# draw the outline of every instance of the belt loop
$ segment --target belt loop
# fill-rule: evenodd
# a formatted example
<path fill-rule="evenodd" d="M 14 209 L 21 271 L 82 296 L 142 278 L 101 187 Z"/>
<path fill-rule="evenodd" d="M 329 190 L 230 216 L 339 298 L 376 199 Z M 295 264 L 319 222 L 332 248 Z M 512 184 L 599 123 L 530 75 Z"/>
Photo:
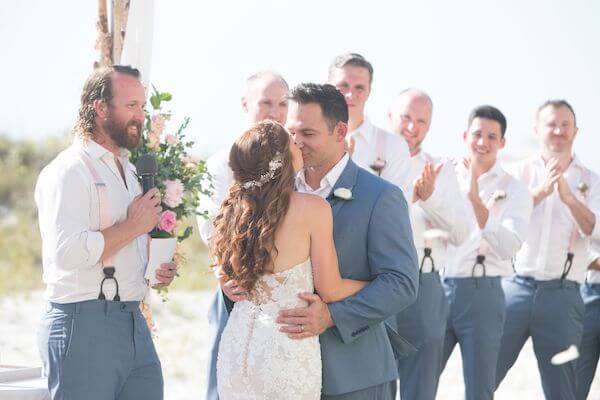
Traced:
<path fill-rule="evenodd" d="M 81 302 L 76 302 L 78 303 L 75 303 L 74 313 L 77 314 L 79 314 L 81 310 Z"/>

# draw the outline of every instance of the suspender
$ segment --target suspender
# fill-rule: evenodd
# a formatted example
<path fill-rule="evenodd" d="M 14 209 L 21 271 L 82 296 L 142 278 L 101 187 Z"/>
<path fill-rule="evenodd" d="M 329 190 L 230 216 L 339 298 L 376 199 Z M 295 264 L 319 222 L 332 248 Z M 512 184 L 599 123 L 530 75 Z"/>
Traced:
<path fill-rule="evenodd" d="M 376 159 L 370 167 L 376 172 L 378 176 L 381 176 L 381 171 L 385 168 L 386 164 L 385 156 L 386 136 L 386 132 L 379 130 L 375 130 L 376 136 Z"/>
<path fill-rule="evenodd" d="M 475 262 L 472 268 L 472 276 L 474 276 L 477 266 L 481 266 L 483 277 L 486 277 L 486 268 L 485 263 L 486 255 L 489 250 L 489 247 L 487 243 L 484 239 L 481 239 L 478 251 Z M 488 199 L 487 207 L 489 211 L 488 219 L 494 216 L 499 214 L 501 208 L 498 201 L 499 199 L 494 198 L 492 194 L 492 198 Z M 509 174 L 505 172 L 505 175 L 502 177 L 498 186 L 498 190 L 505 190 L 511 178 Z"/>
<path fill-rule="evenodd" d="M 570 237 L 568 250 L 566 258 L 563 267 L 563 272 L 560 279 L 566 279 L 571 269 L 574 257 L 574 253 L 576 245 L 579 235 L 579 228 L 576 222 L 574 221 Z M 589 186 L 590 171 L 586 168 L 581 168 L 581 182 Z M 580 192 L 580 200 L 586 205 L 587 199 L 585 193 Z"/>
<path fill-rule="evenodd" d="M 431 272 L 436 271 L 434 260 L 432 256 L 433 240 L 428 236 L 427 232 L 433 230 L 434 227 L 430 220 L 423 213 L 423 216 L 427 230 L 424 233 L 424 246 L 423 250 L 424 252 L 423 257 L 420 264 L 419 272 L 422 273 L 424 264 L 426 259 L 430 260 L 431 266 Z M 426 162 L 433 163 L 433 160 L 429 154 L 423 153 Z"/>
<path fill-rule="evenodd" d="M 95 167 L 90 157 L 85 151 L 81 151 L 80 153 L 82 161 L 83 161 L 92 176 L 98 195 L 99 221 L 98 230 L 102 230 L 111 227 L 109 211 L 110 205 L 106 186 Z M 106 298 L 103 292 L 103 285 L 106 280 L 114 280 L 116 287 L 116 293 L 112 301 L 120 301 L 118 280 L 114 277 L 115 271 L 114 263 L 112 257 L 109 257 L 101 262 L 103 269 L 104 277 L 101 282 L 100 287 L 100 291 L 98 299 L 103 300 Z"/>

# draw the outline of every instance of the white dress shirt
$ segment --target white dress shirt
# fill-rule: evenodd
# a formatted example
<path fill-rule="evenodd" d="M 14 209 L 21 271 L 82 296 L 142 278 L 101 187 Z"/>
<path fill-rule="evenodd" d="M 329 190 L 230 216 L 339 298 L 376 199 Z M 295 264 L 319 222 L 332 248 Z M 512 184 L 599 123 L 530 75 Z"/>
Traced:
<path fill-rule="evenodd" d="M 445 277 L 471 277 L 482 240 L 486 248 L 485 257 L 486 277 L 509 276 L 513 273 L 511 259 L 517 252 L 525 239 L 532 210 L 533 202 L 531 195 L 524 185 L 511 176 L 505 178 L 507 174 L 497 161 L 492 168 L 478 178 L 479 194 L 486 207 L 490 208 L 492 198 L 497 191 L 502 190 L 507 197 L 497 201 L 497 212 L 490 212 L 486 224 L 483 229 L 479 228 L 473 208 L 467 196 L 470 186 L 470 173 L 461 163 L 457 167 L 457 175 L 466 210 L 463 218 L 470 224 L 471 234 L 463 244 L 451 250 L 452 255 L 445 270 Z M 478 265 L 475 269 L 475 276 L 482 276 L 482 268 Z"/>
<path fill-rule="evenodd" d="M 429 162 L 436 166 L 440 163 L 444 164 L 435 182 L 434 191 L 426 201 L 419 200 L 415 203 L 408 199 L 410 217 L 412 225 L 413 237 L 418 256 L 419 264 L 423 259 L 424 249 L 427 241 L 432 251 L 431 255 L 434 260 L 436 270 L 440 270 L 446 265 L 447 257 L 447 247 L 448 241 L 457 247 L 469 236 L 471 227 L 465 218 L 464 204 L 452 162 L 445 160 L 435 159 L 423 151 L 410 158 L 410 182 L 414 183 L 420 177 L 426 163 Z M 423 272 L 431 272 L 431 262 L 427 259 L 423 264 Z"/>
<path fill-rule="evenodd" d="M 306 183 L 304 170 L 302 170 L 296 175 L 295 184 L 297 193 L 306 193 L 321 196 L 324 200 L 328 197 L 338 179 L 339 179 L 349 160 L 347 152 L 330 171 L 321 179 L 319 187 L 315 189 L 312 188 Z"/>
<path fill-rule="evenodd" d="M 72 145 L 62 152 L 40 172 L 35 190 L 35 199 L 38 209 L 39 222 L 42 240 L 43 279 L 47 287 L 45 294 L 47 300 L 59 303 L 69 303 L 97 299 L 103 275 L 102 266 L 99 261 L 105 245 L 104 238 L 100 230 L 98 195 L 92 176 L 80 157 L 81 151 L 86 151 L 98 173 L 106 185 L 111 225 L 126 220 L 128 206 L 142 191 L 136 176 L 134 166 L 129 163 L 129 152 L 123 149 L 119 158 L 124 171 L 127 187 L 124 183 L 112 153 L 95 142 L 76 139 Z M 142 235 L 119 250 L 113 257 L 116 278 L 119 284 L 119 293 L 122 301 L 142 300 L 148 290 L 144 277 L 147 260 L 147 235 Z M 115 287 L 113 281 L 107 281 L 103 287 L 107 299 L 112 299 Z"/>
<path fill-rule="evenodd" d="M 197 221 L 201 238 L 207 245 L 214 229 L 213 222 L 214 217 L 218 214 L 221 204 L 229 192 L 229 189 L 234 180 L 233 173 L 229 165 L 229 161 L 230 147 L 227 147 L 208 158 L 205 164 L 207 171 L 212 178 L 212 183 L 213 187 L 211 197 L 201 194 L 199 199 L 200 201 L 198 211 L 203 213 L 207 213 L 209 217 L 208 219 L 201 216 L 197 216 Z"/>
<path fill-rule="evenodd" d="M 600 271 L 596 270 L 591 270 L 591 269 L 587 271 L 586 278 L 587 282 L 592 284 L 596 284 L 600 283 Z M 594 244 L 592 244 L 592 248 L 590 252 L 588 257 L 589 263 L 588 265 L 595 261 L 596 259 L 600 258 L 600 253 L 598 247 Z"/>
<path fill-rule="evenodd" d="M 355 131 L 348 132 L 348 137 L 355 140 L 355 145 L 353 153 L 351 157 L 356 164 L 369 171 L 375 174 L 377 173 L 370 167 L 378 157 L 377 150 L 377 135 L 384 134 L 386 138 L 385 141 L 384 156 L 386 164 L 382 171 L 380 176 L 403 190 L 406 200 L 410 199 L 412 191 L 412 183 L 410 180 L 410 155 L 407 144 L 403 138 L 398 135 L 393 134 L 375 126 L 366 117 L 364 121 Z"/>
<path fill-rule="evenodd" d="M 558 192 L 554 189 L 553 193 L 540 202 L 533 210 L 531 221 L 525 242 L 516 257 L 515 268 L 518 274 L 541 280 L 560 279 L 569 248 L 571 234 L 575 223 L 569 209 L 560 199 Z M 540 155 L 517 164 L 516 168 L 515 177 L 525 183 L 530 191 L 541 185 L 546 175 L 544 162 Z M 571 270 L 567 278 L 580 283 L 584 281 L 587 268 L 591 260 L 589 256 L 590 237 L 580 232 L 574 250 L 574 258 Z M 588 181 L 587 206 L 595 215 L 598 222 L 600 215 L 600 181 L 598 175 L 588 170 Z M 573 194 L 579 196 L 578 186 L 583 180 L 582 170 L 586 168 L 575 155 L 564 175 Z M 592 240 L 600 238 L 600 224 L 596 223 L 591 236 Z"/>

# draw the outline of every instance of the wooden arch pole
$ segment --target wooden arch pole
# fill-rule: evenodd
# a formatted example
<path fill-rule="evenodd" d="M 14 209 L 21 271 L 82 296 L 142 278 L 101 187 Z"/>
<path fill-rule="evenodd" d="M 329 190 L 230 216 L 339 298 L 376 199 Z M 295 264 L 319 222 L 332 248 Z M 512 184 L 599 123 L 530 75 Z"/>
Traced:
<path fill-rule="evenodd" d="M 108 65 L 119 64 L 121 58 L 126 29 L 129 10 L 130 0 L 110 0 L 111 6 L 111 25 L 109 30 L 107 0 L 98 0 L 98 20 L 96 24 L 97 30 L 97 37 L 95 47 L 99 53 L 98 60 L 94 64 L 95 68 Z"/>

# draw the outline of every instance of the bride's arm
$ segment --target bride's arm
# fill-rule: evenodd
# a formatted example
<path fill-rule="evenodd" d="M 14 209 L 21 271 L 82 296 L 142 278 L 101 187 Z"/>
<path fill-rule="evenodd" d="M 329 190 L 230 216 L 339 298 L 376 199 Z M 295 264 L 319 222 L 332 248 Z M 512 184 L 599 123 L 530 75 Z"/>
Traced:
<path fill-rule="evenodd" d="M 338 301 L 355 294 L 368 284 L 368 282 L 349 279 L 343 279 L 340 274 L 333 236 L 333 219 L 330 205 L 325 201 L 319 198 L 315 203 L 313 209 L 311 233 L 310 255 L 312 264 L 314 284 L 317 292 L 321 298 L 326 303 L 330 303 Z"/>

